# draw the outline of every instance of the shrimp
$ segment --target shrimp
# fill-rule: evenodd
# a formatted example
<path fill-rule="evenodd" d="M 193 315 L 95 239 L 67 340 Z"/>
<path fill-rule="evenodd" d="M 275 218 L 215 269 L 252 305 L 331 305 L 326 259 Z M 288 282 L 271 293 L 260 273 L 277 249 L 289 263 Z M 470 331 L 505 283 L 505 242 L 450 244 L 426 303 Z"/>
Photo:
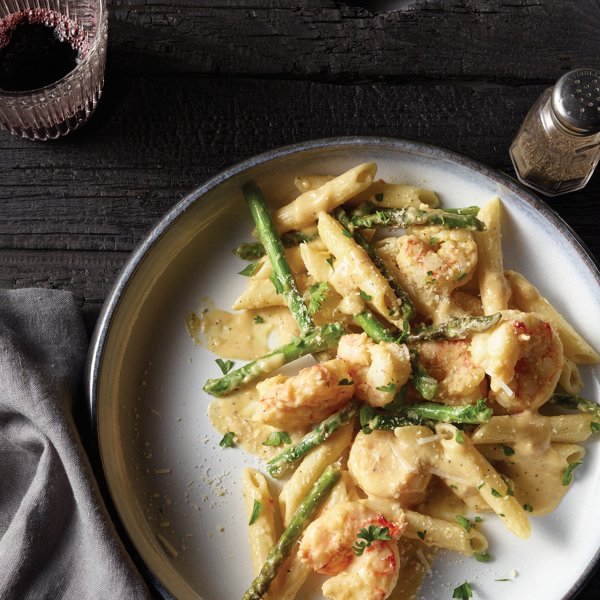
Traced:
<path fill-rule="evenodd" d="M 434 433 L 429 428 L 420 426 L 398 427 L 394 432 L 376 430 L 369 434 L 359 432 L 356 436 L 351 448 L 348 460 L 348 469 L 360 488 L 369 495 L 398 500 L 404 505 L 414 505 L 422 501 L 431 478 L 430 465 L 435 463 L 439 447 L 433 443 L 423 443 L 418 440 L 430 441 Z"/>
<path fill-rule="evenodd" d="M 441 322 L 452 316 L 456 316 L 450 296 L 455 289 L 467 283 L 473 276 L 477 262 L 477 246 L 470 231 L 462 230 L 446 230 L 429 225 L 428 227 L 413 227 L 407 235 L 397 238 L 397 251 L 396 260 L 400 282 L 408 292 L 420 313 L 435 322 Z"/>
<path fill-rule="evenodd" d="M 405 517 L 394 523 L 387 521 L 384 517 L 362 503 L 346 501 L 333 506 L 307 527 L 300 543 L 298 554 L 300 560 L 312 567 L 316 572 L 333 576 L 323 584 L 323 592 L 326 597 L 335 600 L 384 600 L 389 597 L 396 584 L 399 570 L 399 556 L 396 542 L 406 527 Z M 387 528 L 390 540 L 374 540 L 358 557 L 353 551 L 353 544 L 361 539 L 357 537 L 361 529 L 373 526 Z"/>
<path fill-rule="evenodd" d="M 469 340 L 450 340 L 446 341 L 427 341 L 418 345 L 419 358 L 421 363 L 425 368 L 438 382 L 437 400 L 449 404 L 457 404 L 474 403 L 479 398 L 485 395 L 486 390 L 485 375 L 484 369 L 473 361 L 469 348 L 470 344 Z"/>
<path fill-rule="evenodd" d="M 337 352 L 337 357 L 343 360 L 347 365 L 351 376 L 355 384 L 355 394 L 358 399 L 367 403 L 372 406 L 384 406 L 393 400 L 395 392 L 408 381 L 411 373 L 410 355 L 408 349 L 405 345 L 385 342 L 375 343 L 365 333 L 344 335 L 340 340 Z"/>
<path fill-rule="evenodd" d="M 345 362 L 339 359 L 333 359 L 301 370 L 298 374 L 289 378 L 281 374 L 267 379 L 257 384 L 257 389 L 262 409 L 255 414 L 258 421 L 277 426 L 305 426 L 322 420 L 339 409 L 353 396 L 355 387 Z"/>
<path fill-rule="evenodd" d="M 503 320 L 493 328 L 473 336 L 470 349 L 473 361 L 481 366 L 490 377 L 491 398 L 510 411 L 533 410 L 545 403 L 554 391 L 562 371 L 564 360 L 561 340 L 550 324 L 535 313 L 525 313 L 514 310 L 503 311 Z"/>

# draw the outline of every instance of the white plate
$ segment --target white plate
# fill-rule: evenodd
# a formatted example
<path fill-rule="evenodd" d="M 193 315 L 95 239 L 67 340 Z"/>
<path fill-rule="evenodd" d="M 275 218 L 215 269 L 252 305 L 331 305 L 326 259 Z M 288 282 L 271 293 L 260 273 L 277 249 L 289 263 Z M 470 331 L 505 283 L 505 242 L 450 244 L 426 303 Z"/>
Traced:
<path fill-rule="evenodd" d="M 209 398 L 201 389 L 207 378 L 216 376 L 215 357 L 205 348 L 196 346 L 185 329 L 186 315 L 199 307 L 203 298 L 210 296 L 219 307 L 229 307 L 245 282 L 235 275 L 242 265 L 230 249 L 248 238 L 252 223 L 239 189 L 246 180 L 256 179 L 268 197 L 277 190 L 292 191 L 293 175 L 304 173 L 338 173 L 361 162 L 376 161 L 380 178 L 435 189 L 445 207 L 481 204 L 499 194 L 506 208 L 503 229 L 506 268 L 515 268 L 528 276 L 594 346 L 600 349 L 600 275 L 592 260 L 568 227 L 549 208 L 505 176 L 448 151 L 421 144 L 382 138 L 342 138 L 311 142 L 270 152 L 234 167 L 206 183 L 167 214 L 131 258 L 104 307 L 92 345 L 89 369 L 89 395 L 95 415 L 102 463 L 114 505 L 131 541 L 163 593 L 182 599 L 231 600 L 241 597 L 252 579 L 246 539 L 246 519 L 242 501 L 240 477 L 243 466 L 259 463 L 238 449 L 219 448 L 220 435 L 212 429 L 206 415 Z M 493 518 L 487 519 L 484 528 L 494 560 L 485 564 L 441 552 L 422 589 L 422 599 L 451 598 L 453 588 L 468 579 L 478 599 L 539 598 L 550 600 L 574 596 L 591 571 L 600 546 L 600 521 L 596 515 L 600 492 L 600 460 L 597 443 L 589 442 L 584 465 L 576 471 L 574 484 L 556 513 L 532 520 L 533 534 L 527 542 L 513 537 Z M 596 400 L 600 394 L 599 369 L 585 368 L 585 395 Z M 159 535 L 172 546 L 178 556 L 169 553 Z M 305 596 L 304 600 L 320 598 L 319 593 Z M 510 576 L 513 582 L 494 582 Z"/>

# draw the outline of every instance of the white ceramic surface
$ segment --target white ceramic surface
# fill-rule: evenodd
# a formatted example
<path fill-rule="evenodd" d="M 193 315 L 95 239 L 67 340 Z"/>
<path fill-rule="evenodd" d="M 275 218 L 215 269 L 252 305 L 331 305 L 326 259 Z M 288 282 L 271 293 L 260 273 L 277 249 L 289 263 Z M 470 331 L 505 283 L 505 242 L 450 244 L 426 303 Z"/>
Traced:
<path fill-rule="evenodd" d="M 503 231 L 506 267 L 517 269 L 530 278 L 596 348 L 600 348 L 600 320 L 600 277 L 595 266 L 566 225 L 543 204 L 506 177 L 452 153 L 425 145 L 380 138 L 342 138 L 313 142 L 272 152 L 228 169 L 181 202 L 160 222 L 133 256 L 106 303 L 94 339 L 90 358 L 89 391 L 95 416 L 103 468 L 117 513 L 142 560 L 168 595 L 181 599 L 228 600 L 240 599 L 252 579 L 246 541 L 246 519 L 241 496 L 240 474 L 245 465 L 261 466 L 239 449 L 222 449 L 205 413 L 211 398 L 202 391 L 203 382 L 219 373 L 210 351 L 193 343 L 185 328 L 186 314 L 199 308 L 207 296 L 219 307 L 228 308 L 246 281 L 236 274 L 244 265 L 230 251 L 238 243 L 248 240 L 252 223 L 239 189 L 246 180 L 256 179 L 266 195 L 291 193 L 294 174 L 338 173 L 363 161 L 377 161 L 379 177 L 434 189 L 445 206 L 481 204 L 498 194 L 506 207 Z M 421 599 L 451 598 L 453 588 L 468 579 L 478 600 L 533 599 L 556 600 L 576 594 L 600 547 L 600 521 L 597 509 L 600 492 L 600 461 L 598 444 L 590 441 L 584 465 L 575 472 L 575 483 L 558 510 L 550 516 L 532 519 L 533 535 L 527 542 L 511 536 L 495 518 L 486 518 L 483 530 L 489 540 L 493 561 L 486 564 L 440 552 L 422 590 Z M 596 400 L 600 395 L 599 368 L 584 368 L 585 395 Z M 305 600 L 321 598 L 320 593 L 305 591 L 300 597 Z M 159 539 L 159 533 L 178 552 L 174 557 Z M 509 577 L 513 582 L 493 581 Z"/>

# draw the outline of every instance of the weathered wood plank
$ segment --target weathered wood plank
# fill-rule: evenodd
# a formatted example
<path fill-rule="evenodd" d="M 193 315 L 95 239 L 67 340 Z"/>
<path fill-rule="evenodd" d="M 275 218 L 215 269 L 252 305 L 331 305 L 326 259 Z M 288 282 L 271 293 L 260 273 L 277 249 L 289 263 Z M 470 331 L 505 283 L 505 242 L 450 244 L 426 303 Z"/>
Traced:
<path fill-rule="evenodd" d="M 260 75 L 327 80 L 345 80 L 394 78 L 414 81 L 453 78 L 519 83 L 525 80 L 552 81 L 565 71 L 576 67 L 597 65 L 600 54 L 600 7 L 595 0 L 464 0 L 452 3 L 441 0 L 397 1 L 398 10 L 383 12 L 370 11 L 355 4 L 366 6 L 371 2 L 346 3 L 321 0 L 300 3 L 263 0 L 197 2 L 193 0 L 151 3 L 133 0 L 114 0 L 110 4 L 110 55 L 120 72 L 185 72 Z"/>
<path fill-rule="evenodd" d="M 96 320 L 98 313 L 103 302 L 128 258 L 129 253 L 107 252 L 85 252 L 13 250 L 2 249 L 0 253 L 0 289 L 9 289 L 35 287 L 70 290 L 74 293 L 80 304 L 90 333 Z"/>
<path fill-rule="evenodd" d="M 157 220 L 184 195 L 229 164 L 275 147 L 313 138 L 355 134 L 402 137 L 442 145 L 504 170 L 510 170 L 508 148 L 525 112 L 544 86 L 534 85 L 521 87 L 393 84 L 385 83 L 346 85 L 296 81 L 235 80 L 195 77 L 145 77 L 125 78 L 110 74 L 107 92 L 93 121 L 78 133 L 53 144 L 35 144 L 9 136 L 0 136 L 0 152 L 8 158 L 0 163 L 0 248 L 109 251 L 129 252 Z M 554 200 L 553 204 L 600 257 L 600 242 L 593 227 L 600 178 L 595 176 L 587 191 L 577 196 L 578 211 L 572 211 L 572 200 Z"/>

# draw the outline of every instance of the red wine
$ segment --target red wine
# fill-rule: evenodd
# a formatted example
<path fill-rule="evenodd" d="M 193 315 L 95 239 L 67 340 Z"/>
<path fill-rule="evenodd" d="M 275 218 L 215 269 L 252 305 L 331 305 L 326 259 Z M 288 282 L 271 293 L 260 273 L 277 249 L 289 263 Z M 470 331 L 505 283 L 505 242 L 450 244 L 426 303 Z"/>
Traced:
<path fill-rule="evenodd" d="M 73 70 L 88 48 L 83 30 L 72 20 L 56 12 L 43 9 L 34 9 L 12 14 L 0 21 L 0 91 L 23 91 L 39 89 L 58 81 Z"/>

